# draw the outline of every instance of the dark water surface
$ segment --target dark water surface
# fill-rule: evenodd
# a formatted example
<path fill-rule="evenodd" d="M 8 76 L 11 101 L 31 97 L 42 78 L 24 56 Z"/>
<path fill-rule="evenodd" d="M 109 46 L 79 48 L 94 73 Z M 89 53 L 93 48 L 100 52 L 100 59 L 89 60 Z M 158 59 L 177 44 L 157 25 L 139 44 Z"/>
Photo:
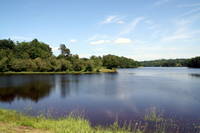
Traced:
<path fill-rule="evenodd" d="M 186 122 L 199 122 L 200 118 L 200 69 L 176 68 L 153 68 L 148 68 L 126 69 L 119 69 L 117 73 L 92 74 L 76 75 L 20 75 L 0 76 L 0 108 L 13 109 L 24 112 L 28 112 L 32 115 L 37 115 L 43 113 L 56 117 L 60 117 L 72 111 L 81 113 L 94 124 L 101 124 L 103 125 L 111 123 L 117 119 L 120 120 L 128 120 L 142 119 L 148 109 L 154 107 L 161 111 L 165 117 L 169 117 Z"/>

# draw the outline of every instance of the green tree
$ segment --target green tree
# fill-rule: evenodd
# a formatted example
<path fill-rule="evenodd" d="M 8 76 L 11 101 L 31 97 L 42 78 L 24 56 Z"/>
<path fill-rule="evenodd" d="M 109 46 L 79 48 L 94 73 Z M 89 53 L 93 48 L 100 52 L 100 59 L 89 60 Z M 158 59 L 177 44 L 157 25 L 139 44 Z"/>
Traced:
<path fill-rule="evenodd" d="M 119 64 L 118 60 L 119 61 L 117 58 L 117 56 L 111 55 L 106 55 L 104 56 L 103 57 L 103 66 L 104 66 L 110 69 L 113 68 L 117 68 Z"/>
<path fill-rule="evenodd" d="M 94 67 L 98 69 L 102 67 L 103 63 L 102 59 L 99 55 L 99 57 L 95 56 L 91 56 L 90 59 L 91 60 L 93 61 Z"/>
<path fill-rule="evenodd" d="M 73 70 L 75 71 L 79 71 L 83 70 L 85 66 L 84 67 L 84 62 L 82 60 L 78 59 L 76 59 L 75 61 L 74 59 L 72 66 L 73 64 Z"/>
<path fill-rule="evenodd" d="M 60 59 L 61 68 L 59 69 L 62 71 L 68 71 L 72 70 L 72 65 L 70 61 L 64 59 Z"/>
<path fill-rule="evenodd" d="M 9 40 L 6 39 L 2 39 L 4 40 L 0 40 L 0 49 L 14 49 L 15 48 L 15 44 L 12 40 L 8 39 Z"/>
<path fill-rule="evenodd" d="M 13 55 L 13 51 L 8 49 L 0 49 L 0 60 L 5 57 L 10 58 L 11 58 L 15 55 Z"/>
<path fill-rule="evenodd" d="M 5 57 L 1 59 L 0 62 L 0 72 L 4 72 L 8 71 L 8 59 L 9 58 Z"/>
<path fill-rule="evenodd" d="M 71 55 L 70 50 L 71 49 L 69 49 L 64 45 L 66 44 L 61 44 L 60 46 L 61 54 L 63 57 L 67 57 Z"/>
<path fill-rule="evenodd" d="M 89 71 L 90 72 L 94 70 L 94 62 L 91 60 L 89 60 L 85 62 L 85 71 Z"/>
<path fill-rule="evenodd" d="M 31 48 L 31 47 L 29 42 L 22 42 L 20 43 L 18 42 L 15 48 L 15 54 L 16 58 L 25 59 L 26 59 L 30 58 Z"/>
<path fill-rule="evenodd" d="M 51 69 L 50 65 L 48 61 L 44 59 L 42 59 L 38 57 L 39 58 L 37 58 L 33 60 L 37 67 L 37 70 L 40 72 L 46 72 L 51 70 Z"/>
<path fill-rule="evenodd" d="M 30 59 L 26 59 L 25 61 L 27 69 L 27 71 L 28 71 L 31 72 L 29 71 L 36 72 L 37 70 L 37 66 L 35 62 L 34 61 Z"/>
<path fill-rule="evenodd" d="M 11 64 L 11 70 L 14 71 L 19 72 L 23 71 L 27 71 L 28 68 L 26 60 L 22 59 L 12 59 Z"/>
<path fill-rule="evenodd" d="M 36 39 L 35 39 L 30 42 L 26 42 L 18 43 L 16 47 L 15 54 L 16 52 L 16 57 L 19 58 L 28 58 L 35 59 L 39 57 L 44 59 L 47 58 L 51 57 L 52 55 L 52 51 L 48 44 L 46 44 L 42 42 L 40 42 Z"/>
<path fill-rule="evenodd" d="M 47 60 L 49 60 L 50 66 L 50 71 L 60 71 L 61 69 L 61 63 L 58 58 L 57 60 L 56 57 L 51 57 Z"/>
<path fill-rule="evenodd" d="M 187 64 L 188 64 L 188 67 L 195 68 L 200 68 L 200 56 L 198 57 L 196 57 L 189 60 Z"/>

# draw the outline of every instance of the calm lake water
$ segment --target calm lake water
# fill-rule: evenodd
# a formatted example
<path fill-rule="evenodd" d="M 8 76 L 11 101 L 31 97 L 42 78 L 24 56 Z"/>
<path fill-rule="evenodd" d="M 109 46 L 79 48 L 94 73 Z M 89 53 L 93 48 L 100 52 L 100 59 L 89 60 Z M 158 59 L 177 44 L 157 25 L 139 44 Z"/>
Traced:
<path fill-rule="evenodd" d="M 142 119 L 148 110 L 153 107 L 162 112 L 163 116 L 176 119 L 178 121 L 189 123 L 195 122 L 199 122 L 200 118 L 200 69 L 176 68 L 165 68 L 145 67 L 147 68 L 125 69 L 119 69 L 117 73 L 88 74 L 80 75 L 20 75 L 0 76 L 0 108 L 13 109 L 18 111 L 27 112 L 31 115 L 38 115 L 42 113 L 48 115 L 55 117 L 61 117 L 70 112 L 77 112 L 82 114 L 95 125 L 98 124 L 105 125 L 111 123 L 117 119 L 121 121 L 126 120 L 131 120 Z"/>

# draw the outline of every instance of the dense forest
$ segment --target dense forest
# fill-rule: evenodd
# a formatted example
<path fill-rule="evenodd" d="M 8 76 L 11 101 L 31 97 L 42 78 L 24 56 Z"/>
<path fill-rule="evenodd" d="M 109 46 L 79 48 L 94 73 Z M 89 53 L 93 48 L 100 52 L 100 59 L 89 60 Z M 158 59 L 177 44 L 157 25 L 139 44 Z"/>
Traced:
<path fill-rule="evenodd" d="M 89 58 L 81 58 L 76 54 L 72 54 L 65 44 L 61 44 L 60 47 L 61 54 L 57 56 L 53 55 L 51 47 L 49 45 L 39 41 L 35 39 L 29 42 L 15 42 L 9 39 L 3 39 L 5 40 L 0 40 L 0 72 L 54 72 L 77 71 L 84 71 L 86 72 L 91 71 L 89 72 L 94 71 L 98 72 L 101 68 L 106 68 L 110 69 L 115 68 L 131 68 L 138 67 L 140 63 L 129 58 L 112 55 L 96 56 L 92 56 Z"/>
<path fill-rule="evenodd" d="M 187 67 L 196 68 L 200 68 L 200 57 L 194 57 L 196 58 L 188 59 L 164 59 L 156 60 L 148 61 L 144 61 L 140 62 L 140 65 L 146 67 Z"/>

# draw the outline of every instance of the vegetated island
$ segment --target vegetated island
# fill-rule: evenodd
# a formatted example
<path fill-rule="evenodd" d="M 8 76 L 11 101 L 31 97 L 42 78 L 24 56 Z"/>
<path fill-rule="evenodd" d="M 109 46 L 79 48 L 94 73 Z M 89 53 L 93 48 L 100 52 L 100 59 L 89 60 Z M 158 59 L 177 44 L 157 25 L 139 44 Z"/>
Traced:
<path fill-rule="evenodd" d="M 57 56 L 53 55 L 51 47 L 47 44 L 39 41 L 35 39 L 29 42 L 15 42 L 9 39 L 0 40 L 0 74 L 84 74 L 89 73 L 112 72 L 116 72 L 116 68 L 134 68 L 139 66 L 139 63 L 129 58 L 112 55 L 96 56 L 92 56 L 89 58 L 81 58 L 76 54 L 71 54 L 70 48 L 67 48 L 65 44 L 61 44 L 60 47 L 61 54 Z"/>

